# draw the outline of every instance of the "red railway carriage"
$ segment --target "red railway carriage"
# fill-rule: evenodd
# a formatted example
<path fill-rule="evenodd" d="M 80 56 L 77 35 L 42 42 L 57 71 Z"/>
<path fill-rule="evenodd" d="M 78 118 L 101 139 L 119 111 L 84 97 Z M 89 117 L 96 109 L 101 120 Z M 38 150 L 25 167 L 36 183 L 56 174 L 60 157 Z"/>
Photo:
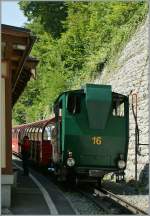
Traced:
<path fill-rule="evenodd" d="M 51 135 L 51 130 L 52 130 L 54 126 L 55 118 L 53 118 L 49 119 L 43 120 L 28 124 L 21 125 L 17 126 L 12 129 L 12 149 L 13 153 L 15 153 L 19 155 L 21 154 L 21 146 L 23 142 L 24 137 L 27 136 L 28 136 L 30 143 L 30 150 L 31 160 L 33 161 L 40 166 L 45 166 L 49 164 L 51 160 L 52 154 Z"/>

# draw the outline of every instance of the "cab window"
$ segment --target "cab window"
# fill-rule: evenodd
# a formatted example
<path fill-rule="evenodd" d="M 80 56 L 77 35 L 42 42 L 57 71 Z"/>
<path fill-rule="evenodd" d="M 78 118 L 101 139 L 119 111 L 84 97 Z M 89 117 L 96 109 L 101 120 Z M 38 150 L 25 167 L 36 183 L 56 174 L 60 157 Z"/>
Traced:
<path fill-rule="evenodd" d="M 124 116 L 124 102 L 122 102 L 118 100 L 117 100 L 113 102 L 113 116 L 125 117 Z"/>
<path fill-rule="evenodd" d="M 81 96 L 73 93 L 71 93 L 68 95 L 67 108 L 68 112 L 72 114 L 77 114 L 81 112 Z"/>

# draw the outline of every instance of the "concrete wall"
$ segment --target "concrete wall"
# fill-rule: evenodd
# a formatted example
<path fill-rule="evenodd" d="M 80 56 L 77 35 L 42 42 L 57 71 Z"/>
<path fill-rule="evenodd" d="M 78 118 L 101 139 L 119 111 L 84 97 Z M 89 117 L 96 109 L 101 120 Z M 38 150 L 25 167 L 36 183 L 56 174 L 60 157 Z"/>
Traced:
<path fill-rule="evenodd" d="M 2 207 L 4 207 L 9 208 L 11 205 L 11 187 L 14 181 L 14 176 L 12 175 L 2 175 L 1 178 L 1 184 L 2 182 L 1 191 L 1 195 L 2 203 L 1 201 Z"/>
<path fill-rule="evenodd" d="M 120 56 L 117 60 L 115 70 L 109 72 L 106 67 L 94 82 L 97 83 L 108 84 L 112 85 L 113 91 L 127 95 L 129 95 L 131 91 L 138 93 L 138 110 L 137 108 L 138 116 L 138 123 L 140 131 L 140 143 L 149 144 L 149 110 L 148 112 L 149 107 L 148 102 L 149 104 L 149 98 L 148 89 L 149 85 L 148 80 L 148 18 L 137 30 L 131 39 L 126 45 L 122 51 Z M 131 109 L 131 100 L 130 102 L 130 134 L 129 145 L 128 160 L 126 174 L 127 180 L 134 178 L 135 174 L 135 164 L 134 166 L 135 158 L 135 150 L 134 152 L 135 144 L 135 123 L 133 117 Z M 147 182 L 148 178 L 149 148 L 148 146 L 141 146 L 141 156 L 138 156 L 138 178 L 143 181 L 143 180 Z"/>

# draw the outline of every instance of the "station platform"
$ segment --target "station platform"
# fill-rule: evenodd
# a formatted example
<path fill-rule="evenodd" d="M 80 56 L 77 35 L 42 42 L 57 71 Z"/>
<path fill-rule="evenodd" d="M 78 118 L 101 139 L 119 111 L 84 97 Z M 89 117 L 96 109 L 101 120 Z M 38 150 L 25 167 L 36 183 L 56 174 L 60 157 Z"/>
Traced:
<path fill-rule="evenodd" d="M 7 209 L 2 209 L 2 215 L 10 214 L 13 215 L 59 215 L 57 214 L 66 215 L 75 215 L 76 213 L 71 204 L 64 195 L 62 191 L 52 182 L 47 178 L 33 169 L 30 169 L 30 173 L 29 176 L 24 176 L 23 173 L 22 166 L 22 162 L 13 158 L 13 165 L 15 176 L 14 174 L 15 178 L 14 184 L 12 190 L 11 208 L 9 210 Z"/>
<path fill-rule="evenodd" d="M 50 209 L 49 209 L 41 191 L 40 190 L 33 180 L 32 180 L 30 176 L 25 176 L 23 175 L 23 171 L 19 170 L 18 169 L 16 178 L 17 177 L 16 181 L 17 181 L 12 189 L 12 203 L 10 211 L 13 213 L 11 214 L 24 215 L 28 214 L 35 215 L 40 215 L 47 214 L 45 215 L 51 214 Z"/>

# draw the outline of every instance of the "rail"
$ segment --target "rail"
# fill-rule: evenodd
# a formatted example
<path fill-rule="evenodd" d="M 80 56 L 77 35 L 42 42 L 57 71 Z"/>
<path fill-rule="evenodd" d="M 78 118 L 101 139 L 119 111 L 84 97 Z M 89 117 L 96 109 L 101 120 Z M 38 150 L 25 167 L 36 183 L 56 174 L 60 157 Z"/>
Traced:
<path fill-rule="evenodd" d="M 94 193 L 99 196 L 101 196 L 105 194 L 106 196 L 112 199 L 116 202 L 118 203 L 132 212 L 132 213 L 137 214 L 141 214 L 148 215 L 146 212 L 139 208 L 133 205 L 127 201 L 107 190 L 102 188 L 103 189 L 97 190 L 99 189 L 94 189 Z"/>

